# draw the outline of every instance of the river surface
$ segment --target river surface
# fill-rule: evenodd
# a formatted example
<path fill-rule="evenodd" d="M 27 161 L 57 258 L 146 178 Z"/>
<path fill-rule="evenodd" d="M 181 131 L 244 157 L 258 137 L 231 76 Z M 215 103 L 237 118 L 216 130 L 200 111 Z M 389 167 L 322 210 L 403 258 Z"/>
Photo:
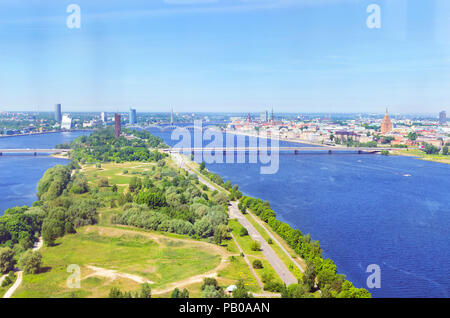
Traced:
<path fill-rule="evenodd" d="M 409 157 L 350 154 L 326 154 L 302 153 L 298 155 L 279 155 L 279 169 L 277 174 L 260 174 L 260 164 L 227 164 L 212 163 L 206 165 L 209 170 L 238 185 L 244 194 L 269 201 L 279 219 L 306 233 L 310 233 L 313 239 L 319 241 L 326 257 L 332 259 L 336 263 L 339 273 L 345 274 L 355 286 L 367 288 L 374 297 L 450 297 L 450 165 L 424 161 Z M 381 270 L 381 289 L 369 289 L 366 282 L 371 273 L 365 273 L 370 264 L 377 264 Z M 179 142 L 171 139 L 171 131 L 160 131 L 152 128 L 151 133 L 161 136 L 171 147 Z M 280 146 L 300 145 L 287 142 L 280 142 Z"/>
<path fill-rule="evenodd" d="M 36 157 L 29 154 L 23 155 L 3 154 L 0 158 L 0 215 L 2 215 L 6 209 L 13 207 L 26 205 L 31 206 L 33 202 L 37 200 L 36 193 L 37 184 L 47 169 L 59 164 L 67 164 L 69 160 L 63 159 L 59 159 L 44 155 L 40 155 Z M 0 137 L 0 149 L 24 149 L 28 148 L 45 149 L 50 149 L 55 147 L 55 145 L 70 141 L 81 135 L 89 134 L 89 132 L 78 132 L 53 133 L 36 135 L 5 137 Z"/>
<path fill-rule="evenodd" d="M 319 240 L 325 256 L 337 263 L 338 270 L 357 286 L 367 288 L 366 281 L 369 274 L 366 270 L 369 264 L 378 264 L 381 269 L 381 289 L 369 289 L 374 297 L 450 297 L 450 165 L 423 161 L 408 157 L 347 154 L 324 155 L 309 153 L 297 155 L 280 155 L 278 173 L 265 175 L 260 173 L 260 164 L 249 164 L 247 159 L 245 164 L 206 164 L 209 170 L 238 185 L 244 194 L 268 200 L 280 219 L 301 230 L 305 234 L 309 232 L 314 240 Z M 46 169 L 57 164 L 66 164 L 67 160 L 48 157 L 16 156 L 2 156 L 0 160 L 0 214 L 9 207 L 32 204 L 36 199 L 36 186 Z M 20 137 L 0 138 L 0 148 L 52 148 L 57 144 L 69 141 L 86 132 L 72 132 Z M 171 130 L 150 129 L 152 133 L 161 137 L 172 147 L 179 141 L 171 140 Z M 280 146 L 295 145 L 281 141 Z"/>

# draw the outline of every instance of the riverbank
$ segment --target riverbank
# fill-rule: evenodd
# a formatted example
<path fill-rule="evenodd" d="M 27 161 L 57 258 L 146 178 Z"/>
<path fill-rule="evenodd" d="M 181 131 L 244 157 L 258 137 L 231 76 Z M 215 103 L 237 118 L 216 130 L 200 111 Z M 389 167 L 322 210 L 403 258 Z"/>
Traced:
<path fill-rule="evenodd" d="M 63 133 L 67 132 L 71 133 L 72 132 L 86 132 L 93 131 L 93 129 L 73 129 L 69 130 L 64 130 L 54 131 L 38 132 L 23 134 L 4 135 L 0 135 L 0 138 L 16 137 L 33 136 L 51 134 Z"/>
<path fill-rule="evenodd" d="M 398 150 L 395 150 L 390 152 L 391 155 L 397 156 L 401 156 L 410 157 L 420 160 L 435 162 L 439 163 L 450 164 L 450 156 L 436 155 L 431 155 L 427 154 L 420 150 L 414 149 L 407 149 L 409 150 L 400 149 Z"/>

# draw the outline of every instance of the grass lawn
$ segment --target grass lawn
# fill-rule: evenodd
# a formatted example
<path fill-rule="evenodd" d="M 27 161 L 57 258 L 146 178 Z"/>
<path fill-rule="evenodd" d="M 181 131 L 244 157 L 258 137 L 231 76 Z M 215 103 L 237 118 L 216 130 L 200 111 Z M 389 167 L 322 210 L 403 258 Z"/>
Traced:
<path fill-rule="evenodd" d="M 206 243 L 198 243 L 161 236 L 148 237 L 138 232 L 127 231 L 123 230 L 92 226 L 79 230 L 78 234 L 68 235 L 58 240 L 58 245 L 53 247 L 43 247 L 42 251 L 43 259 L 43 272 L 35 275 L 25 275 L 22 285 L 14 295 L 14 297 L 107 297 L 111 286 L 117 286 L 124 290 L 137 290 L 141 284 L 130 279 L 121 277 L 116 279 L 102 276 L 85 277 L 94 272 L 86 266 L 89 265 L 139 276 L 143 279 L 153 281 L 152 288 L 161 288 L 168 284 L 210 271 L 219 265 L 221 257 L 215 249 L 208 248 Z M 81 269 L 81 289 L 71 289 L 66 286 L 66 281 L 71 273 L 66 272 L 69 264 L 77 264 Z"/>

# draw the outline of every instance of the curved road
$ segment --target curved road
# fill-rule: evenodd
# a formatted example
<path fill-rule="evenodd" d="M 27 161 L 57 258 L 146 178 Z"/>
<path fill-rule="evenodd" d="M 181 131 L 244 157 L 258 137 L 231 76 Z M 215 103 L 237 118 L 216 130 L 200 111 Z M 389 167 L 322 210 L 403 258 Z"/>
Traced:
<path fill-rule="evenodd" d="M 17 273 L 17 278 L 14 284 L 10 288 L 4 295 L 3 298 L 10 298 L 20 285 L 21 285 L 23 277 L 23 271 L 20 271 L 20 269 Z M 35 245 L 32 250 L 35 251 L 39 250 L 42 247 L 43 243 L 42 237 L 40 237 L 39 240 Z"/>

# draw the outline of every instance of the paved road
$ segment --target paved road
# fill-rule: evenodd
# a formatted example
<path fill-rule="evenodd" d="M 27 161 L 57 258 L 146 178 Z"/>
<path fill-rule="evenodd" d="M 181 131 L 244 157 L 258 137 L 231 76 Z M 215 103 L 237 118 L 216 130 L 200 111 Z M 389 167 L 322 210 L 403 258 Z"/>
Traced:
<path fill-rule="evenodd" d="M 240 211 L 237 206 L 237 202 L 232 202 L 229 208 L 229 214 L 231 218 L 236 218 L 242 226 L 244 226 L 247 230 L 252 239 L 257 240 L 261 243 L 261 249 L 263 254 L 286 285 L 289 285 L 293 283 L 299 283 L 296 277 L 291 273 L 287 267 L 269 245 L 258 231 L 254 227 L 245 217 Z M 211 189 L 218 189 L 218 187 L 207 180 L 193 171 L 187 166 L 184 158 L 179 154 L 171 154 L 180 167 L 184 169 L 193 174 L 195 174 L 199 177 L 199 181 L 206 185 Z M 296 262 L 293 263 L 297 264 Z"/>
<path fill-rule="evenodd" d="M 16 272 L 17 276 L 17 278 L 14 284 L 10 288 L 4 295 L 3 298 L 10 298 L 20 285 L 21 285 L 23 277 L 23 271 L 20 270 Z M 40 237 L 38 242 L 37 242 L 33 248 L 33 251 L 37 251 L 38 250 L 42 247 L 43 243 L 42 237 Z"/>
<path fill-rule="evenodd" d="M 237 202 L 231 202 L 229 209 L 230 217 L 238 220 L 240 224 L 246 228 L 251 238 L 260 242 L 261 246 L 261 250 L 263 254 L 272 266 L 282 280 L 287 286 L 294 283 L 299 283 L 296 277 L 291 273 L 287 267 L 270 246 L 262 236 L 255 228 L 245 217 L 239 209 L 238 210 Z"/>
<path fill-rule="evenodd" d="M 275 237 L 271 232 L 267 230 L 267 229 L 261 220 L 257 217 L 251 213 L 248 214 L 262 227 L 271 238 L 283 251 L 290 259 L 302 273 L 304 273 L 304 269 L 301 266 L 291 255 L 284 247 Z"/>

